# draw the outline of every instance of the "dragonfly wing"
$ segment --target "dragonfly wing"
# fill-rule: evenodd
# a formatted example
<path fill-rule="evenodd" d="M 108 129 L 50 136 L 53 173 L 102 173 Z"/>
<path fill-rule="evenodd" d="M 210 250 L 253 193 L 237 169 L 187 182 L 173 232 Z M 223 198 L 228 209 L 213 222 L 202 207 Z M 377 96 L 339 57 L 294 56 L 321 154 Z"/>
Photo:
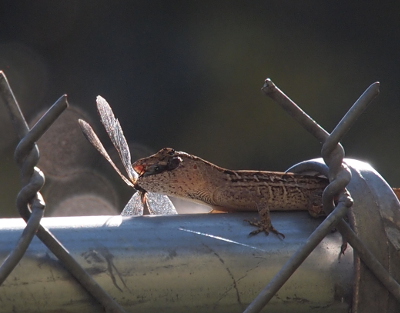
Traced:
<path fill-rule="evenodd" d="M 131 198 L 127 204 L 126 205 L 124 209 L 121 213 L 122 216 L 139 216 L 143 215 L 143 206 L 141 197 L 140 192 L 136 192 Z"/>
<path fill-rule="evenodd" d="M 133 187 L 133 186 L 132 182 L 127 179 L 119 170 L 114 163 L 105 149 L 100 140 L 94 131 L 88 123 L 83 120 L 79 119 L 79 124 L 84 135 L 87 139 L 100 153 L 112 166 L 114 169 L 127 184 Z"/>
<path fill-rule="evenodd" d="M 169 198 L 167 196 L 151 192 L 147 192 L 147 199 L 149 206 L 150 213 L 156 215 L 171 215 L 178 214 L 173 204 Z"/>
<path fill-rule="evenodd" d="M 123 133 L 122 127 L 120 125 L 118 119 L 116 119 L 110 106 L 105 99 L 100 96 L 97 96 L 96 100 L 98 111 L 100 115 L 102 124 L 103 124 L 114 146 L 118 152 L 124 166 L 127 172 L 129 178 L 133 183 L 137 181 L 138 175 L 133 169 L 132 166 L 131 157 L 128 145 Z"/>
<path fill-rule="evenodd" d="M 170 200 L 167 196 L 150 192 L 146 192 L 146 198 L 148 203 L 150 214 L 155 215 L 171 215 L 178 214 L 174 206 Z M 136 192 L 131 198 L 121 213 L 122 216 L 138 216 L 143 215 L 143 201 L 140 192 Z"/>

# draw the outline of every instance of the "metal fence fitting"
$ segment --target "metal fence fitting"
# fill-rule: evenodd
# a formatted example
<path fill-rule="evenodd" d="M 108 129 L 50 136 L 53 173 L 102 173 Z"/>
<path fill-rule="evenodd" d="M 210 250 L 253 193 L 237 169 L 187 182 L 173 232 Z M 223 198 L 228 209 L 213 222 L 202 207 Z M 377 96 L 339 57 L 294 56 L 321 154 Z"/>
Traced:
<path fill-rule="evenodd" d="M 38 159 L 38 150 L 34 143 L 67 106 L 66 97 L 62 96 L 30 131 L 27 125 L 3 73 L 0 75 L 0 93 L 9 110 L 21 141 L 14 155 L 21 168 L 23 186 L 16 203 L 22 217 L 27 221 L 26 225 L 19 219 L 0 220 L 0 257 L 8 256 L 0 268 L 0 312 L 52 312 L 56 311 L 115 312 L 187 312 L 304 312 L 345 313 L 351 309 L 353 313 L 386 312 L 400 312 L 400 257 L 400 204 L 390 187 L 377 172 L 365 163 L 344 158 L 344 150 L 339 142 L 379 91 L 379 83 L 372 84 L 356 102 L 330 134 L 314 121 L 268 79 L 262 90 L 280 105 L 322 144 L 322 158 L 299 163 L 288 170 L 300 173 L 316 173 L 326 176 L 330 182 L 323 194 L 323 203 L 328 217 L 322 220 L 309 217 L 306 212 L 272 212 L 275 227 L 287 234 L 285 241 L 273 236 L 248 237 L 248 229 L 242 220 L 255 218 L 256 213 L 126 217 L 112 216 L 42 218 L 44 207 L 39 191 L 44 181 L 44 175 L 35 166 Z M 342 237 L 352 246 L 338 259 Z M 79 284 L 73 281 L 64 269 L 68 270 Z M 19 240 L 15 247 L 16 235 L 22 233 Z M 88 297 L 82 290 L 86 290 L 92 297 Z M 340 232 L 331 232 L 336 227 Z"/>
<path fill-rule="evenodd" d="M 386 182 L 369 164 L 351 159 L 343 159 L 352 172 L 352 178 L 347 187 L 354 200 L 354 204 L 349 213 L 348 218 L 351 227 L 344 221 L 340 221 L 337 227 L 354 249 L 354 261 L 355 269 L 352 312 L 397 312 L 400 308 L 400 285 L 396 282 L 400 281 L 400 259 L 397 257 L 399 253 L 398 237 L 400 226 L 400 205 L 397 197 L 390 186 Z M 300 173 L 320 173 L 327 174 L 328 170 L 321 158 L 306 162 L 302 162 L 294 166 L 289 170 Z"/>

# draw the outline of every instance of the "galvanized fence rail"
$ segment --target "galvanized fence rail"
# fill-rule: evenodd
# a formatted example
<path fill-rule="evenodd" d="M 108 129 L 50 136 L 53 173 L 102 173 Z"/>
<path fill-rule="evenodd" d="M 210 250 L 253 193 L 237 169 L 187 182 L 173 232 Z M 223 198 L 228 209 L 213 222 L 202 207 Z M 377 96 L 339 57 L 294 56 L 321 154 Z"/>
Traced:
<path fill-rule="evenodd" d="M 322 128 L 281 91 L 274 84 L 271 80 L 267 79 L 262 89 L 266 95 L 274 100 L 322 144 L 321 159 L 303 162 L 292 167 L 290 171 L 302 173 L 313 172 L 322 174 L 329 178 L 330 183 L 323 193 L 323 203 L 327 216 L 301 245 L 292 255 L 279 271 L 244 310 L 245 313 L 260 312 L 277 293 L 326 236 L 336 227 L 355 252 L 354 267 L 354 287 L 352 303 L 352 312 L 392 312 L 400 310 L 400 263 L 399 259 L 400 205 L 392 190 L 375 171 L 356 161 L 344 159 L 344 150 L 339 142 L 379 92 L 379 83 L 372 84 L 360 97 L 330 134 Z M 39 192 L 44 183 L 44 175 L 36 166 L 39 157 L 38 149 L 35 143 L 65 109 L 68 105 L 64 94 L 37 123 L 33 128 L 29 129 L 5 76 L 1 71 L 0 80 L 0 94 L 9 111 L 17 133 L 21 140 L 16 149 L 15 158 L 21 169 L 22 187 L 17 199 L 17 207 L 22 218 L 26 221 L 26 225 L 18 242 L 0 267 L 0 285 L 4 282 L 24 256 L 35 234 L 59 260 L 63 266 L 79 283 L 103 308 L 107 312 L 125 312 L 123 306 L 98 284 L 76 259 L 48 229 L 41 225 L 45 204 Z M 160 217 L 159 221 L 173 224 L 186 222 L 188 217 Z M 239 290 L 236 286 L 238 282 L 227 268 L 236 292 L 236 301 L 243 307 Z M 136 306 L 131 303 L 138 301 L 134 294 L 129 293 L 129 309 Z M 213 248 L 207 247 L 208 251 L 225 263 Z M 180 232 L 197 233 L 184 227 L 177 227 Z M 111 274 L 113 266 L 111 261 L 105 257 Z M 251 249 L 255 248 L 235 241 L 236 246 L 246 246 Z M 193 241 L 193 245 L 198 244 L 204 249 L 204 243 Z M 121 291 L 112 274 L 113 284 Z M 206 218 L 208 223 L 219 217 Z M 212 236 L 208 234 L 197 232 L 201 236 Z M 225 238 L 219 237 L 219 241 L 230 241 Z M 225 311 L 214 306 L 216 312 Z M 175 300 L 179 306 L 179 293 Z M 344 219 L 347 214 L 350 224 Z M 186 306 L 183 310 L 194 310 Z M 198 307 L 199 312 L 205 307 Z M 174 240 L 180 239 L 171 235 Z M 197 220 L 205 218 L 199 216 Z M 123 283 L 128 290 L 129 286 Z M 213 309 L 207 306 L 208 311 Z"/>

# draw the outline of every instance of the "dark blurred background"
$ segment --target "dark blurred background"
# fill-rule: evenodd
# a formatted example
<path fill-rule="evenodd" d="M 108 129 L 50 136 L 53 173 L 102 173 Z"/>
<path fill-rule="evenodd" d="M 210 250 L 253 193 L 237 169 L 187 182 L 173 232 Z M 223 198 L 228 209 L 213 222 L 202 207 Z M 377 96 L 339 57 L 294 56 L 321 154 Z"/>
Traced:
<path fill-rule="evenodd" d="M 76 120 L 84 115 L 103 137 L 95 107 L 95 97 L 100 94 L 107 99 L 119 119 L 129 142 L 142 145 L 133 152 L 135 158 L 167 146 L 197 155 L 221 166 L 236 169 L 257 169 L 282 171 L 300 161 L 319 156 L 320 144 L 259 90 L 268 76 L 288 95 L 327 130 L 331 131 L 347 110 L 368 86 L 375 81 L 381 81 L 381 94 L 351 130 L 343 141 L 347 156 L 370 162 L 391 185 L 400 187 L 400 168 L 397 164 L 400 154 L 400 144 L 396 137 L 400 131 L 399 80 L 400 4 L 396 2 L 352 1 L 116 1 L 107 0 L 86 1 L 0 1 L 0 70 L 4 71 L 28 120 L 33 120 L 66 92 L 73 107 L 60 125 L 50 129 L 49 137 L 40 141 L 42 153 L 41 168 L 48 176 L 47 196 L 53 207 L 64 201 L 64 208 L 71 204 L 71 198 L 75 197 L 80 204 L 84 203 L 77 193 L 92 183 L 106 187 L 97 176 L 100 169 L 110 170 L 80 134 Z M 0 186 L 1 216 L 15 216 L 15 197 L 19 189 L 19 174 L 13 160 L 13 153 L 17 140 L 6 110 L 1 103 L 1 143 Z M 110 203 L 121 207 L 123 201 L 113 199 Z M 127 193 L 119 179 L 110 171 L 113 177 Z M 68 190 L 68 196 L 61 195 Z"/>

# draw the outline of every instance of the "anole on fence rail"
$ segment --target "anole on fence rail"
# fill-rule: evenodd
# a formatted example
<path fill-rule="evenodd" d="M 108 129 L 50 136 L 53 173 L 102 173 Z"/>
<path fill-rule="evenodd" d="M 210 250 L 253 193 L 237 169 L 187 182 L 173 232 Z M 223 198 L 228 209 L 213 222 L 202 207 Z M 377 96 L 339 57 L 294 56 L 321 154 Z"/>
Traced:
<path fill-rule="evenodd" d="M 269 212 L 273 210 L 308 210 L 312 216 L 319 216 L 322 212 L 322 192 L 329 182 L 326 178 L 314 176 L 308 176 L 291 173 L 247 170 L 230 170 L 222 168 L 198 157 L 169 148 L 164 148 L 155 154 L 138 160 L 131 165 L 139 175 L 136 185 L 147 191 L 178 197 L 208 205 L 217 211 L 233 212 L 238 211 L 259 211 L 260 221 L 247 221 L 258 229 L 249 234 L 253 235 L 262 232 L 268 233 L 272 232 L 284 238 L 283 234 L 276 230 L 272 225 Z"/>
<path fill-rule="evenodd" d="M 256 230 L 250 233 L 254 235 L 260 232 L 272 232 L 280 236 L 285 237 L 271 225 L 270 210 L 308 210 L 313 217 L 323 215 L 322 206 L 322 193 L 329 181 L 324 177 L 302 175 L 291 173 L 246 170 L 230 170 L 219 167 L 207 161 L 195 156 L 169 148 L 164 148 L 155 154 L 138 160 L 132 164 L 129 149 L 121 127 L 106 100 L 98 96 L 96 102 L 101 119 L 110 138 L 118 152 L 129 178 L 125 177 L 114 164 L 96 134 L 87 122 L 80 120 L 79 122 L 82 130 L 87 139 L 110 163 L 125 182 L 139 191 L 142 206 L 148 204 L 146 198 L 147 193 L 161 194 L 178 197 L 210 205 L 214 211 L 232 212 L 237 211 L 259 211 L 260 221 L 249 221 L 250 224 L 256 226 Z M 128 203 L 127 207 L 136 209 L 135 202 L 137 198 L 135 194 Z M 165 210 L 171 214 L 176 213 L 173 207 L 168 206 Z M 393 188 L 395 193 L 399 198 L 400 188 Z M 142 207 L 138 214 L 144 212 Z"/>
<path fill-rule="evenodd" d="M 154 155 L 140 159 L 132 164 L 129 149 L 121 127 L 114 115 L 110 106 L 104 98 L 98 96 L 96 101 L 101 120 L 111 140 L 117 151 L 128 174 L 128 178 L 123 175 L 115 165 L 90 125 L 83 120 L 79 120 L 80 127 L 88 140 L 113 167 L 123 180 L 129 185 L 138 190 L 141 204 L 139 210 L 136 204 L 138 198 L 136 193 L 127 204 L 128 209 L 138 214 L 142 213 L 145 206 L 149 209 L 147 195 L 154 199 L 155 194 L 174 196 L 210 205 L 214 211 L 232 212 L 237 211 L 258 211 L 260 215 L 260 221 L 248 221 L 252 225 L 258 227 L 252 234 L 272 232 L 280 236 L 285 237 L 272 226 L 270 216 L 270 210 L 308 210 L 314 217 L 322 214 L 322 204 L 321 195 L 328 183 L 327 179 L 314 176 L 306 176 L 290 173 L 242 170 L 235 171 L 222 168 L 195 156 L 169 148 L 162 149 Z M 172 213 L 177 212 L 167 205 L 166 212 Z"/>

